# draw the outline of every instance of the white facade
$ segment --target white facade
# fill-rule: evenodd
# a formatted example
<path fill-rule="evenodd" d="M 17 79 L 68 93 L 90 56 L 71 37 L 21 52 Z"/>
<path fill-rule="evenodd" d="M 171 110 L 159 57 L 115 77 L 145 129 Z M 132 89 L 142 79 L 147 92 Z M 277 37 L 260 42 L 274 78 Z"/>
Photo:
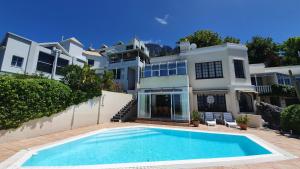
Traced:
<path fill-rule="evenodd" d="M 56 42 L 38 43 L 12 33 L 7 33 L 4 39 L 1 44 L 0 53 L 0 72 L 4 73 L 31 74 L 42 74 L 47 77 L 58 80 L 58 79 L 62 78 L 61 73 L 61 69 L 67 65 L 73 64 L 81 66 L 88 62 L 87 57 L 95 60 L 96 63 L 101 61 L 97 58 L 103 57 L 96 52 L 86 56 L 84 51 L 83 46 L 77 39 L 73 38 L 67 39 L 61 42 Z"/>
<path fill-rule="evenodd" d="M 115 81 L 123 91 L 130 93 L 135 94 L 139 85 L 140 71 L 144 64 L 149 62 L 149 52 L 147 48 L 143 42 L 136 39 L 134 39 L 126 44 L 122 42 L 118 42 L 116 45 L 99 49 L 99 52 L 107 56 L 107 69 L 114 72 L 114 79 Z"/>
<path fill-rule="evenodd" d="M 255 102 L 254 97 L 256 93 L 250 79 L 249 64 L 248 62 L 247 49 L 244 45 L 232 44 L 227 43 L 227 44 L 203 48 L 193 49 L 195 48 L 184 48 L 184 51 L 176 55 L 151 58 L 151 65 L 146 65 L 143 72 L 144 77 L 141 80 L 139 91 L 139 110 L 138 114 L 140 118 L 172 118 L 169 120 L 180 120 L 180 119 L 173 118 L 174 113 L 173 106 L 179 106 L 174 103 L 173 105 L 172 99 L 173 93 L 179 93 L 183 94 L 180 99 L 182 112 L 187 113 L 182 115 L 181 119 L 184 120 L 190 120 L 190 112 L 193 111 L 205 112 L 203 111 L 222 112 L 231 112 L 234 116 L 238 116 L 241 113 L 249 113 L 254 114 L 255 110 L 254 103 Z M 171 74 L 161 76 L 160 74 L 156 72 L 156 65 L 170 64 L 175 62 L 186 62 L 186 74 Z M 168 103 L 157 105 L 166 111 L 171 112 L 171 115 L 167 115 L 152 117 L 153 109 L 154 109 L 152 97 L 158 97 L 154 95 L 165 95 L 166 100 L 171 99 Z M 150 95 L 148 103 L 150 104 L 150 108 L 144 108 L 145 104 L 141 102 L 145 100 L 146 95 Z M 152 74 L 147 73 L 151 66 Z M 166 109 L 167 105 L 170 105 L 170 110 Z M 186 101 L 189 106 L 185 108 Z M 149 114 L 144 114 L 146 109 Z M 156 114 L 160 112 L 158 111 L 153 113 Z"/>

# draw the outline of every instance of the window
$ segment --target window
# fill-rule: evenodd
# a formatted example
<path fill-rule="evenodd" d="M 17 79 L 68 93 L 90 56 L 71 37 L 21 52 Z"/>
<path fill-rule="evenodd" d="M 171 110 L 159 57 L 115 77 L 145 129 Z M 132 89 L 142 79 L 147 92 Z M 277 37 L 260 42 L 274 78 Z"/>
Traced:
<path fill-rule="evenodd" d="M 168 64 L 168 68 L 169 70 L 168 71 L 169 75 L 176 75 L 176 64 L 177 63 L 173 62 Z"/>
<path fill-rule="evenodd" d="M 244 68 L 243 61 L 244 60 L 234 60 L 234 64 L 235 74 L 236 78 L 245 78 Z"/>
<path fill-rule="evenodd" d="M 145 66 L 144 73 L 144 77 L 151 77 L 151 66 L 149 65 L 150 66 Z"/>
<path fill-rule="evenodd" d="M 133 49 L 133 45 L 128 45 L 127 47 L 126 45 L 126 50 L 130 50 Z"/>
<path fill-rule="evenodd" d="M 152 65 L 152 76 L 159 76 L 159 65 Z"/>
<path fill-rule="evenodd" d="M 212 62 L 196 63 L 195 65 L 196 79 L 206 79 L 219 78 L 223 78 L 222 63 L 221 61 L 216 61 Z"/>
<path fill-rule="evenodd" d="M 13 55 L 11 63 L 11 66 L 18 67 L 22 67 L 23 62 L 24 58 L 17 56 Z"/>
<path fill-rule="evenodd" d="M 114 79 L 121 79 L 121 69 L 113 69 Z"/>
<path fill-rule="evenodd" d="M 225 112 L 227 111 L 226 104 L 225 94 L 199 94 L 198 96 L 197 94 L 198 111 L 202 111 L 219 112 Z"/>
<path fill-rule="evenodd" d="M 52 73 L 53 64 L 55 57 L 52 55 L 42 52 L 40 52 L 39 55 L 38 59 L 37 68 L 35 68 L 39 71 L 47 73 Z"/>
<path fill-rule="evenodd" d="M 160 76 L 168 76 L 168 73 L 167 64 L 161 64 L 160 67 Z"/>
<path fill-rule="evenodd" d="M 66 67 L 69 63 L 69 61 L 65 59 L 59 58 L 57 59 L 56 74 L 59 75 L 63 75 L 63 68 Z"/>
<path fill-rule="evenodd" d="M 144 78 L 148 77 L 157 76 L 163 76 L 180 75 L 186 75 L 187 73 L 186 61 L 178 61 L 176 62 L 172 62 L 156 64 L 148 65 L 145 66 L 143 71 L 142 74 Z"/>
<path fill-rule="evenodd" d="M 88 59 L 88 65 L 93 66 L 94 66 L 94 60 L 92 59 Z"/>
<path fill-rule="evenodd" d="M 186 75 L 187 74 L 186 69 L 186 62 L 177 62 L 177 74 L 180 75 Z"/>

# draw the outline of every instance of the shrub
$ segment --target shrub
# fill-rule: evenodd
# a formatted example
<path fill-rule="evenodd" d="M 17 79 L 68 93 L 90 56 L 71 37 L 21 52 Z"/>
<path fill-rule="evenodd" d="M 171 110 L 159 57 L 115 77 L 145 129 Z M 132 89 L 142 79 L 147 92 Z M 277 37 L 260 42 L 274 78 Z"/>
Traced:
<path fill-rule="evenodd" d="M 62 80 L 63 83 L 67 85 L 72 89 L 74 96 L 74 103 L 77 104 L 87 100 L 94 97 L 102 95 L 101 94 L 101 82 L 100 77 L 96 76 L 95 70 L 90 69 L 90 66 L 89 66 L 85 64 L 82 69 L 80 66 L 76 65 L 71 65 L 64 68 L 63 71 L 64 76 Z"/>
<path fill-rule="evenodd" d="M 200 119 L 199 112 L 195 111 L 193 111 L 192 114 L 192 121 L 200 121 Z"/>
<path fill-rule="evenodd" d="M 73 103 L 72 91 L 69 87 L 57 81 L 53 80 L 38 78 L 29 78 L 18 79 L 12 76 L 0 76 L 0 129 L 16 128 L 23 123 L 33 119 L 51 115 L 65 109 Z"/>
<path fill-rule="evenodd" d="M 248 116 L 246 115 L 243 115 L 239 116 L 236 120 L 237 123 L 239 124 L 243 124 L 247 125 L 249 120 Z"/>
<path fill-rule="evenodd" d="M 285 131 L 290 131 L 291 129 L 294 133 L 299 134 L 300 134 L 300 105 L 298 104 L 296 105 L 292 105 L 285 108 L 281 114 L 280 124 L 282 129 Z"/>

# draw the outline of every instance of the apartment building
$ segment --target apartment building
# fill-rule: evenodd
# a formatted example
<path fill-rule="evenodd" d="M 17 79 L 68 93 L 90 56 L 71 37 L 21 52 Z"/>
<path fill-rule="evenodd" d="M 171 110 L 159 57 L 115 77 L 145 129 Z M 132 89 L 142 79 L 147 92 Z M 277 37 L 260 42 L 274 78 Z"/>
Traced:
<path fill-rule="evenodd" d="M 125 44 L 121 41 L 114 45 L 110 47 L 104 46 L 97 51 L 106 55 L 108 63 L 106 68 L 114 73 L 114 78 L 116 83 L 120 85 L 121 89 L 126 92 L 136 94 L 138 86 L 141 72 L 141 68 L 147 63 L 149 63 L 150 58 L 149 57 L 149 52 L 147 48 L 143 42 L 139 40 L 135 38 L 129 42 Z"/>

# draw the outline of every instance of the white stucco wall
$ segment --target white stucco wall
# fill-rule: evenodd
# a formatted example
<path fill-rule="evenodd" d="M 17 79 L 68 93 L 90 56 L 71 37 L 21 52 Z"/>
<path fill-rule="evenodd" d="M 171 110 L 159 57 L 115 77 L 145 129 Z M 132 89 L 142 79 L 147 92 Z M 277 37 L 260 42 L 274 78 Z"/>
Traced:
<path fill-rule="evenodd" d="M 99 123 L 105 123 L 110 122 L 110 119 L 123 107 L 132 99 L 132 95 L 128 94 L 118 93 L 113 92 L 103 91 L 101 97 L 98 97 L 78 105 L 72 106 L 61 112 L 53 115 L 49 117 L 45 117 L 38 119 L 32 120 L 23 124 L 23 125 L 16 129 L 4 130 L 0 130 L 0 143 L 16 140 L 35 137 L 42 135 L 53 133 L 61 131 L 68 130 L 85 126 L 96 125 L 98 120 L 98 114 L 99 116 Z"/>
<path fill-rule="evenodd" d="M 156 89 L 162 88 L 166 88 L 183 87 L 188 87 L 189 85 L 188 80 L 188 76 L 184 75 L 178 75 L 174 76 L 169 76 L 155 77 L 141 78 L 140 81 L 140 88 L 144 89 L 151 88 L 158 88 Z"/>
<path fill-rule="evenodd" d="M 23 74 L 25 70 L 27 58 L 29 53 L 30 47 L 30 42 L 24 40 L 22 41 L 19 39 L 9 37 L 7 40 L 7 43 L 6 48 L 4 54 L 1 70 L 2 71 L 6 72 L 19 73 Z M 11 63 L 13 55 L 18 56 L 23 58 L 23 63 L 21 67 L 15 67 L 11 66 Z"/>

